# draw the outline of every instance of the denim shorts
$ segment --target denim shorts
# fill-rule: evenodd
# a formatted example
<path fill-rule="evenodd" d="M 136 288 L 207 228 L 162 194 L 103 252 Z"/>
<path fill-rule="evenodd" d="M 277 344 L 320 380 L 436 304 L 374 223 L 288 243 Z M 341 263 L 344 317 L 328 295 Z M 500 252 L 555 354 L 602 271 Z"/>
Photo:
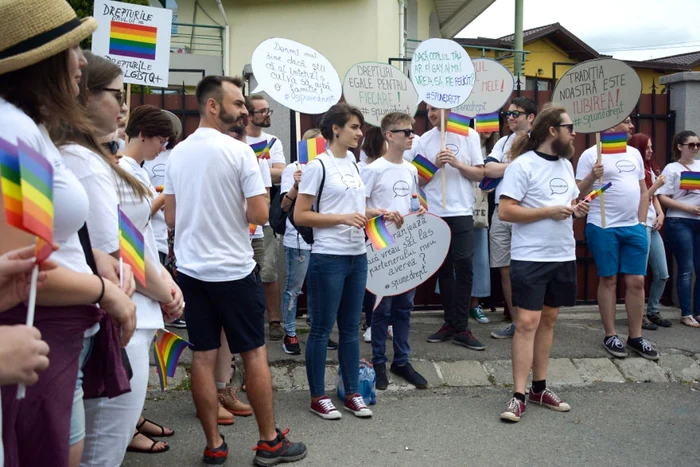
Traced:
<path fill-rule="evenodd" d="M 645 276 L 647 267 L 648 237 L 647 237 L 646 226 L 640 223 L 633 226 L 623 227 L 601 228 L 588 222 L 585 231 L 588 247 L 593 255 L 599 277 L 605 277 L 614 276 L 620 273 L 625 274 Z"/>

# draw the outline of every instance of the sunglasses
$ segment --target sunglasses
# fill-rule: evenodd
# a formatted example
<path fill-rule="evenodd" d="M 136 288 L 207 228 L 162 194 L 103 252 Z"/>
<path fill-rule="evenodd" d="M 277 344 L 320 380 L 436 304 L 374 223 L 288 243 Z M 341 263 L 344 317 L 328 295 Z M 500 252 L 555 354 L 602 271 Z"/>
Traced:
<path fill-rule="evenodd" d="M 402 133 L 407 137 L 411 136 L 410 135 L 415 133 L 416 132 L 412 129 L 396 129 L 394 130 L 388 130 L 388 132 L 393 133 Z"/>
<path fill-rule="evenodd" d="M 574 125 L 573 123 L 569 124 L 561 124 L 551 125 L 554 127 L 567 128 L 571 134 L 572 132 L 573 134 Z"/>
<path fill-rule="evenodd" d="M 690 150 L 700 150 L 700 143 L 694 143 L 690 142 L 692 143 L 684 143 L 680 145 L 683 146 L 687 145 Z"/>
<path fill-rule="evenodd" d="M 124 101 L 124 94 L 123 90 L 119 89 L 111 88 L 101 88 L 102 91 L 106 91 L 112 93 L 121 105 Z"/>
<path fill-rule="evenodd" d="M 513 116 L 512 117 L 516 119 L 520 117 L 519 116 L 527 114 L 525 112 L 519 111 L 507 111 L 503 113 L 506 118 Z"/>

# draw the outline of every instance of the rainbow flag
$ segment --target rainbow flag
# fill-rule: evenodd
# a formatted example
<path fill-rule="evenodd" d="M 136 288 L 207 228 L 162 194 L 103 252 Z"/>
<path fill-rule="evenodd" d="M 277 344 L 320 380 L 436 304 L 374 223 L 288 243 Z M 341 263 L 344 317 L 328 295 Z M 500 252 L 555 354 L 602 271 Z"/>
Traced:
<path fill-rule="evenodd" d="M 380 216 L 370 219 L 365 228 L 368 239 L 370 240 L 375 250 L 379 250 L 395 243 L 395 239 L 389 232 L 384 219 L 384 215 L 380 215 Z"/>
<path fill-rule="evenodd" d="M 487 114 L 480 114 L 476 116 L 475 124 L 475 128 L 477 132 L 481 133 L 486 132 L 497 132 L 500 130 L 499 115 L 499 111 Z"/>
<path fill-rule="evenodd" d="M 143 235 L 134 225 L 123 212 L 119 207 L 118 209 L 119 230 L 120 256 L 123 262 L 131 266 L 134 276 L 142 285 L 146 286 L 144 247 L 144 239 Z"/>
<path fill-rule="evenodd" d="M 628 136 L 626 132 L 621 132 L 617 133 L 601 133 L 601 154 L 615 154 L 626 153 L 627 140 L 627 136 Z"/>
<path fill-rule="evenodd" d="M 255 224 L 249 223 L 249 233 L 250 235 L 254 235 L 256 231 L 257 227 L 257 225 Z"/>
<path fill-rule="evenodd" d="M 418 172 L 419 177 L 427 182 L 429 182 L 432 178 L 438 169 L 437 167 L 426 158 L 419 154 L 414 157 L 411 163 L 415 166 Z"/>
<path fill-rule="evenodd" d="M 591 191 L 583 200 L 585 202 L 590 202 L 593 200 L 605 191 L 611 187 L 612 183 L 613 182 L 610 182 L 605 185 Z"/>
<path fill-rule="evenodd" d="M 154 338 L 153 345 L 153 351 L 156 369 L 159 377 L 162 392 L 167 386 L 167 377 L 174 377 L 179 359 L 183 351 L 187 348 L 192 348 L 192 344 L 177 335 L 166 330 L 159 330 Z"/>
<path fill-rule="evenodd" d="M 464 136 L 468 136 L 469 131 L 469 127 L 471 119 L 469 117 L 454 112 L 450 112 L 446 124 L 446 131 Z"/>
<path fill-rule="evenodd" d="M 6 219 L 8 224 L 37 236 L 35 251 L 36 262 L 39 263 L 48 258 L 52 251 L 53 233 L 53 167 L 49 161 L 21 140 L 16 147 L 0 137 L 0 173 Z"/>
<path fill-rule="evenodd" d="M 275 137 L 268 141 L 266 140 L 251 144 L 250 146 L 253 150 L 257 158 L 270 159 L 270 150 L 272 146 L 277 140 Z"/>
<path fill-rule="evenodd" d="M 428 206 L 427 199 L 425 192 L 422 187 L 418 186 L 418 197 L 420 204 L 426 211 L 428 210 Z"/>
<path fill-rule="evenodd" d="M 156 47 L 157 29 L 156 27 L 113 21 L 111 21 L 110 30 L 109 54 L 151 60 L 156 60 Z"/>
<path fill-rule="evenodd" d="M 700 190 L 700 172 L 686 171 L 681 172 L 680 181 L 680 190 Z"/>
<path fill-rule="evenodd" d="M 164 189 L 164 185 L 159 185 L 155 187 L 156 192 L 161 193 L 162 193 Z"/>
<path fill-rule="evenodd" d="M 312 161 L 317 156 L 326 150 L 326 140 L 322 137 L 312 138 L 314 139 L 303 140 L 298 142 L 298 155 L 297 159 L 299 163 L 304 164 Z"/>

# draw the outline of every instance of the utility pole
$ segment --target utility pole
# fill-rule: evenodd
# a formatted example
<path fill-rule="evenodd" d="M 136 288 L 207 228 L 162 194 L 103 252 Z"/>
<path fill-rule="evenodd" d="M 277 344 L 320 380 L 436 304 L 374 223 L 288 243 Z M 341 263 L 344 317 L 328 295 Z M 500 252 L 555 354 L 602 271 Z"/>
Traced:
<path fill-rule="evenodd" d="M 515 0 L 515 18 L 514 41 L 514 74 L 518 80 L 523 71 L 524 54 L 522 54 L 523 46 L 523 7 L 524 0 Z"/>

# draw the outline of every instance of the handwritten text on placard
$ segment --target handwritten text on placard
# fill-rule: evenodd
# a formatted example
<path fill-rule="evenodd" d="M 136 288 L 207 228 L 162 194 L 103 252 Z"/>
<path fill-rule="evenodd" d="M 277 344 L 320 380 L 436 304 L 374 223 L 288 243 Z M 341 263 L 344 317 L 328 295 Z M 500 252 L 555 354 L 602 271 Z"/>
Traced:
<path fill-rule="evenodd" d="M 511 96 L 514 86 L 514 80 L 513 76 L 507 68 L 494 60 L 481 58 L 473 59 L 473 65 L 475 70 L 476 76 L 475 84 L 471 93 L 464 103 L 452 109 L 456 113 L 472 117 L 478 114 L 483 114 L 498 111 Z"/>

